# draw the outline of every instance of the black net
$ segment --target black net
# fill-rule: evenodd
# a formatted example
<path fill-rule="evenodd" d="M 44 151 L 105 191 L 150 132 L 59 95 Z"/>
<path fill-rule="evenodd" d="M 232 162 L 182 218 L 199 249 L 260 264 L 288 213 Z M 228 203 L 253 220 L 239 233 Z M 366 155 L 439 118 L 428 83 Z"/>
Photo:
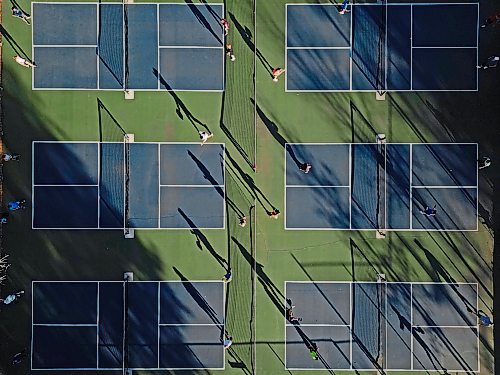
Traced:
<path fill-rule="evenodd" d="M 124 89 L 128 91 L 129 85 L 129 51 L 128 42 L 129 38 L 128 29 L 129 7 L 128 0 L 123 0 L 123 11 L 124 33 Z"/>
<path fill-rule="evenodd" d="M 100 163 L 99 167 L 100 183 L 100 217 L 101 221 L 100 226 L 103 228 L 123 228 L 126 234 L 129 230 L 129 187 L 130 165 L 130 143 L 127 135 L 124 129 L 102 102 L 98 99 L 99 124 L 100 142 Z"/>

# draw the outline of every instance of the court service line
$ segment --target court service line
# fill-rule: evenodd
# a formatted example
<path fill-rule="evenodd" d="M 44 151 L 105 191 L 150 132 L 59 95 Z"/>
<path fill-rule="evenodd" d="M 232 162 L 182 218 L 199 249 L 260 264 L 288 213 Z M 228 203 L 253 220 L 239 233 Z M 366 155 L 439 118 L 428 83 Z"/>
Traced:
<path fill-rule="evenodd" d="M 441 189 L 439 188 L 446 189 L 476 189 L 477 187 L 478 186 L 469 185 L 471 186 L 465 185 L 467 186 L 453 186 L 449 185 L 437 186 L 439 185 L 431 186 L 426 186 L 418 185 L 416 186 L 412 186 L 412 189 Z"/>
<path fill-rule="evenodd" d="M 475 46 L 413 46 L 410 48 L 417 49 L 476 49 L 479 47 Z"/>
<path fill-rule="evenodd" d="M 352 48 L 349 46 L 342 47 L 334 46 L 320 47 L 316 46 L 312 47 L 305 47 L 301 46 L 303 47 L 287 47 L 287 49 L 292 50 L 349 50 Z"/>

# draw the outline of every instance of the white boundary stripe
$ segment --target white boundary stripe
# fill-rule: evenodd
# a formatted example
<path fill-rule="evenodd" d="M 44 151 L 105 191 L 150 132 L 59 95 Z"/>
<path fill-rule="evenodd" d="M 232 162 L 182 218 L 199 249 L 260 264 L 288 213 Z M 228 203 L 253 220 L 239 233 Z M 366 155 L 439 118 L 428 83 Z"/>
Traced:
<path fill-rule="evenodd" d="M 99 184 L 35 184 L 32 186 L 37 187 L 99 187 Z"/>
<path fill-rule="evenodd" d="M 224 49 L 224 46 L 198 46 L 180 45 L 169 45 L 171 46 L 164 45 L 160 45 L 159 44 L 158 49 Z"/>
<path fill-rule="evenodd" d="M 288 341 L 287 334 L 287 325 L 288 327 L 287 320 L 287 315 L 286 311 L 287 307 L 287 282 L 285 279 L 284 288 L 285 304 L 284 331 L 284 339 L 285 337 L 284 346 L 284 362 L 285 368 L 289 368 L 287 366 L 287 349 L 286 351 Z"/>
<path fill-rule="evenodd" d="M 352 281 L 349 285 L 349 328 L 350 326 L 349 333 L 350 340 L 349 345 L 349 358 L 350 368 L 352 371 L 353 367 L 352 355 L 353 349 L 353 321 L 352 317 L 353 309 L 352 310 L 353 302 L 353 297 L 352 299 L 353 293 L 353 286 Z"/>
<path fill-rule="evenodd" d="M 97 145 L 97 197 L 97 227 L 100 228 L 100 212 L 101 192 L 101 183 L 100 179 L 102 171 L 101 164 L 101 157 L 102 159 L 101 150 L 101 145 Z"/>
<path fill-rule="evenodd" d="M 470 3 L 466 2 L 464 3 L 386 3 L 385 6 L 386 19 L 385 30 L 386 28 L 385 47 L 387 51 L 387 29 L 388 20 L 387 16 L 388 10 L 388 6 L 408 6 L 410 9 L 410 28 L 411 32 L 410 39 L 410 89 L 404 90 L 391 90 L 387 89 L 387 54 L 385 54 L 385 92 L 474 92 L 479 90 L 479 74 L 475 68 L 476 82 L 476 89 L 437 89 L 429 90 L 421 89 L 413 90 L 413 48 L 459 49 L 461 48 L 476 49 L 476 65 L 479 64 L 478 52 L 479 46 L 479 3 L 474 2 Z M 352 85 L 352 29 L 353 11 L 350 12 L 350 47 L 304 47 L 289 47 L 287 44 L 287 36 L 288 24 L 287 20 L 288 10 L 288 6 L 338 6 L 337 4 L 325 3 L 316 4 L 304 3 L 295 3 L 291 4 L 286 4 L 285 15 L 285 92 L 347 92 L 375 92 L 376 90 L 353 90 Z M 448 46 L 444 47 L 434 46 L 413 46 L 413 6 L 431 6 L 438 7 L 455 6 L 458 5 L 477 5 L 477 29 L 476 46 Z M 288 89 L 287 83 L 288 79 L 288 73 L 286 67 L 288 59 L 287 49 L 301 49 L 305 50 L 322 49 L 350 49 L 349 74 L 349 90 L 344 90 L 334 89 L 328 90 L 314 89 L 310 90 L 306 89 Z M 384 6 L 376 3 L 359 3 L 357 4 L 350 4 L 351 7 L 358 6 Z"/>
<path fill-rule="evenodd" d="M 35 153 L 34 149 L 36 144 L 96 144 L 98 151 L 98 160 L 97 173 L 99 182 L 100 154 L 100 144 L 123 144 L 123 156 L 124 160 L 123 171 L 123 186 L 125 187 L 126 171 L 126 147 L 131 143 L 117 142 L 76 141 L 32 141 L 32 230 L 73 230 L 77 231 L 82 230 L 123 230 L 126 226 L 126 218 L 125 211 L 126 197 L 125 188 L 123 192 L 123 226 L 119 228 L 100 228 L 100 218 L 99 213 L 96 227 L 65 227 L 61 228 L 47 227 L 34 227 L 34 212 L 35 194 L 34 192 L 35 186 L 47 186 L 64 187 L 69 186 L 98 187 L 98 197 L 97 201 L 98 207 L 98 211 L 100 206 L 99 191 L 100 186 L 95 184 L 81 185 L 53 185 L 34 185 L 34 173 Z M 222 165 L 224 185 L 161 185 L 161 171 L 160 166 L 161 162 L 161 145 L 200 145 L 196 142 L 132 142 L 136 144 L 149 144 L 158 146 L 158 162 L 159 166 L 158 177 L 159 190 L 158 205 L 158 222 L 156 227 L 135 227 L 132 229 L 139 230 L 189 230 L 192 228 L 174 227 L 161 227 L 161 187 L 189 187 L 218 188 L 223 191 L 223 225 L 220 227 L 197 227 L 197 229 L 210 230 L 225 229 L 226 219 L 227 214 L 226 209 L 226 194 L 225 183 L 226 179 L 225 156 L 225 143 L 217 142 L 212 142 L 208 145 L 217 145 L 222 146 Z"/>
<path fill-rule="evenodd" d="M 446 189 L 475 189 L 478 187 L 476 186 L 470 185 L 472 186 L 450 186 L 452 185 L 444 186 L 423 186 L 420 185 L 416 186 L 410 186 L 414 189 L 441 189 L 439 188 Z"/>
<path fill-rule="evenodd" d="M 476 49 L 479 47 L 475 46 L 412 46 L 413 49 Z"/>
<path fill-rule="evenodd" d="M 350 188 L 350 185 L 308 185 L 287 185 L 284 187 L 289 188 Z"/>
<path fill-rule="evenodd" d="M 413 146 L 414 145 L 410 144 L 409 151 L 409 183 L 410 187 L 413 186 Z M 409 206 L 410 230 L 414 229 L 413 228 L 413 189 L 409 188 Z"/>
<path fill-rule="evenodd" d="M 30 350 L 30 369 L 33 370 L 33 362 L 34 354 L 33 356 L 34 338 L 34 288 L 34 281 L 32 281 L 31 284 L 31 319 L 32 323 L 31 328 L 31 341 Z"/>
<path fill-rule="evenodd" d="M 32 280 L 32 314 L 31 357 L 31 370 L 35 371 L 39 370 L 43 371 L 78 370 L 120 370 L 123 368 L 99 368 L 97 363 L 97 367 L 81 368 L 33 368 L 33 343 L 34 339 L 33 326 L 62 326 L 73 327 L 86 326 L 91 327 L 96 326 L 99 332 L 99 293 L 100 283 L 109 284 L 122 284 L 122 290 L 123 304 L 125 304 L 125 281 L 112 281 L 90 280 L 76 281 L 54 280 L 44 280 L 38 281 Z M 97 324 L 45 324 L 33 323 L 34 295 L 35 283 L 41 283 L 80 284 L 80 283 L 97 284 L 97 290 L 96 295 L 97 301 Z M 165 280 L 149 281 L 129 281 L 135 284 L 145 283 L 156 284 L 158 305 L 157 309 L 158 313 L 158 348 L 160 347 L 160 326 L 210 326 L 225 327 L 225 324 L 160 324 L 160 293 L 162 284 L 179 283 L 201 284 L 202 283 L 218 283 L 224 289 L 224 283 L 219 280 L 191 280 L 187 281 L 177 280 Z M 225 364 L 220 368 L 159 368 L 159 361 L 160 351 L 158 350 L 158 368 L 129 368 L 133 370 L 220 370 L 225 368 Z M 223 289 L 222 312 L 224 318 L 225 314 L 225 292 Z M 125 305 L 123 305 L 123 320 L 124 322 L 126 312 Z M 122 353 L 124 353 L 124 341 L 122 344 Z M 224 350 L 221 344 L 221 349 L 225 358 Z M 99 350 L 99 344 L 96 349 Z"/>
<path fill-rule="evenodd" d="M 479 295 L 477 283 L 461 282 L 455 282 L 451 283 L 445 282 L 418 282 L 404 281 L 388 282 L 384 282 L 386 289 L 388 284 L 399 285 L 410 285 L 410 321 L 413 333 L 413 327 L 430 328 L 442 328 L 477 329 L 478 363 L 478 369 L 472 371 L 461 369 L 449 369 L 448 372 L 465 373 L 475 373 L 479 372 L 480 357 L 479 348 L 479 325 L 473 326 L 463 325 L 465 326 L 413 326 L 413 285 L 462 285 L 475 286 L 474 290 L 476 294 L 476 306 L 478 306 L 478 301 Z M 349 299 L 350 319 L 352 319 L 352 290 L 353 284 L 375 284 L 379 282 L 375 281 L 334 281 L 330 280 L 326 281 L 303 281 L 305 280 L 293 281 L 285 281 L 285 299 L 286 297 L 286 289 L 287 283 L 296 284 L 349 284 L 350 288 Z M 384 368 L 384 372 L 409 371 L 423 371 L 425 372 L 438 370 L 433 368 L 418 369 L 414 369 L 413 362 L 413 334 L 411 334 L 411 369 Z M 313 368 L 292 368 L 286 367 L 286 349 L 287 339 L 285 335 L 285 367 L 287 370 L 336 371 L 349 370 L 349 368 L 323 368 L 319 369 Z M 355 370 L 352 366 L 352 320 L 350 332 L 351 337 L 350 342 L 351 345 L 350 350 L 350 369 Z M 300 326 L 343 326 L 341 325 L 317 324 L 300 324 Z M 360 368 L 356 368 L 357 371 L 374 371 L 373 368 L 364 369 Z M 386 292 L 385 305 L 387 306 L 388 300 L 388 296 Z M 386 335 L 386 356 L 387 354 L 387 333 Z M 290 326 L 295 326 L 291 324 L 285 324 L 285 327 Z M 387 320 L 386 322 L 386 333 L 387 331 Z"/>
<path fill-rule="evenodd" d="M 385 222 L 385 230 L 395 232 L 399 231 L 430 232 L 471 232 L 478 231 L 479 225 L 478 221 L 479 219 L 478 205 L 479 200 L 478 193 L 478 186 L 452 186 L 448 185 L 438 186 L 413 186 L 413 145 L 422 146 L 437 145 L 476 146 L 476 159 L 478 159 L 478 144 L 469 142 L 454 143 L 450 142 L 446 143 L 440 142 L 431 142 L 429 143 L 386 143 L 385 149 L 386 149 L 385 165 L 387 166 L 387 145 L 400 145 L 409 146 L 409 228 L 397 228 L 393 229 L 387 227 L 387 179 L 386 177 L 385 196 L 386 213 Z M 349 188 L 349 227 L 344 228 L 332 227 L 317 228 L 305 227 L 297 227 L 289 228 L 286 224 L 286 215 L 284 222 L 285 230 L 298 231 L 338 231 L 345 230 L 368 231 L 373 231 L 375 228 L 352 228 L 352 162 L 353 158 L 352 153 L 352 145 L 374 145 L 379 146 L 379 143 L 326 143 L 322 142 L 316 143 L 302 143 L 294 142 L 285 144 L 285 174 L 284 178 L 285 188 L 284 192 L 285 204 L 285 216 L 286 214 L 286 201 L 287 189 L 296 187 L 309 188 L 331 187 L 342 188 Z M 468 229 L 461 228 L 457 229 L 441 228 L 413 228 L 413 187 L 417 188 L 448 189 L 476 189 L 476 228 Z M 305 146 L 349 146 L 349 186 L 293 185 L 286 185 L 286 179 L 287 167 L 286 163 L 287 153 L 286 151 L 287 147 L 293 147 L 294 145 Z M 479 174 L 476 169 L 476 183 L 478 183 Z M 387 175 L 387 167 L 385 172 Z"/>
<path fill-rule="evenodd" d="M 99 368 L 99 345 L 100 333 L 99 326 L 100 318 L 99 314 L 100 310 L 100 283 L 97 283 L 96 305 L 97 312 L 96 313 L 96 328 L 97 326 L 96 333 L 96 368 Z"/>
<path fill-rule="evenodd" d="M 97 44 L 93 44 L 75 45 L 52 45 L 46 44 L 48 45 L 33 45 L 33 48 L 98 48 L 98 46 Z"/>
<path fill-rule="evenodd" d="M 157 24 L 157 44 L 158 42 L 157 51 L 157 69 L 158 73 L 157 82 L 157 87 L 159 91 L 161 87 L 161 77 L 160 79 L 162 72 L 161 73 L 160 56 L 160 48 L 161 50 L 160 43 L 160 10 L 159 3 L 158 3 L 156 8 Z"/>
<path fill-rule="evenodd" d="M 96 7 L 96 47 L 97 51 L 96 62 L 97 82 L 97 89 L 99 89 L 100 85 L 100 61 L 99 54 L 100 48 L 99 49 L 100 31 L 100 8 L 101 4 L 97 2 Z"/>
<path fill-rule="evenodd" d="M 38 326 L 57 327 L 95 327 L 98 325 L 95 323 L 91 323 L 93 324 L 87 323 L 33 323 L 34 326 Z"/>
<path fill-rule="evenodd" d="M 176 5 L 195 6 L 205 7 L 210 6 L 222 6 L 222 14 L 224 14 L 224 3 L 212 3 L 208 4 L 204 3 L 174 3 L 170 2 L 164 3 L 140 2 L 142 3 L 127 3 L 126 6 L 143 5 L 156 5 L 157 9 L 157 53 L 157 69 L 160 76 L 160 49 L 165 48 L 184 48 L 199 49 L 210 48 L 221 49 L 223 77 L 224 77 L 224 64 L 225 58 L 224 45 L 220 46 L 160 46 L 159 29 L 160 24 L 159 13 L 160 6 Z M 125 90 L 125 72 L 126 68 L 125 53 L 125 19 L 124 5 L 121 3 L 105 3 L 110 4 L 122 5 L 122 33 L 123 41 L 122 45 L 123 63 L 123 87 L 116 89 L 100 89 L 100 68 L 99 70 L 100 61 L 99 56 L 96 57 L 97 71 L 97 77 L 96 88 L 80 88 L 76 87 L 68 88 L 52 87 L 48 88 L 42 87 L 35 87 L 34 71 L 32 74 L 32 91 L 50 91 L 54 90 L 61 91 L 121 91 Z M 57 48 L 72 47 L 79 48 L 83 47 L 96 48 L 99 54 L 99 47 L 98 43 L 99 37 L 99 21 L 100 7 L 101 3 L 97 2 L 31 2 L 31 13 L 33 16 L 33 4 L 61 5 L 96 5 L 97 29 L 97 44 L 93 45 L 38 45 L 32 44 L 32 60 L 34 60 L 34 54 L 35 48 L 42 48 L 46 47 Z M 225 89 L 223 81 L 222 85 L 222 89 L 205 90 L 189 89 L 174 89 L 170 90 L 162 89 L 160 83 L 160 77 L 157 78 L 157 89 L 133 89 L 136 91 L 165 91 L 188 92 L 223 92 Z M 33 40 L 34 27 L 32 27 L 32 42 Z"/>

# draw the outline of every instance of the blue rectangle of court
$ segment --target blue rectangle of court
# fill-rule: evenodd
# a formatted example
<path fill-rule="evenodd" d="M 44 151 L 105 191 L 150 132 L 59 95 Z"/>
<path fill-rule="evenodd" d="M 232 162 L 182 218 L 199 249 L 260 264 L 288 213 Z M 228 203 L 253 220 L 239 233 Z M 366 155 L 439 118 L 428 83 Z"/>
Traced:
<path fill-rule="evenodd" d="M 77 90 L 125 90 L 223 91 L 224 87 L 224 33 L 220 21 L 224 16 L 223 4 L 190 3 L 186 4 L 130 3 L 43 3 L 33 2 L 32 6 L 33 28 L 33 59 L 38 66 L 33 72 L 33 89 Z"/>
<path fill-rule="evenodd" d="M 299 230 L 400 230 L 427 231 L 478 231 L 478 146 L 474 143 L 458 143 L 400 144 L 396 143 L 340 144 L 294 144 L 285 146 L 285 228 Z M 299 167 L 308 162 L 312 167 L 309 173 L 304 173 Z M 424 214 L 427 208 L 436 208 L 436 214 L 432 216 Z"/>
<path fill-rule="evenodd" d="M 380 91 L 478 91 L 478 31 L 479 3 L 396 3 L 378 4 L 350 4 L 347 12 L 341 15 L 336 4 L 286 4 L 286 34 L 285 39 L 286 59 L 286 91 Z"/>
<path fill-rule="evenodd" d="M 206 144 L 182 143 L 67 142 L 35 141 L 32 145 L 32 175 L 32 229 L 188 229 L 192 228 L 207 229 L 223 229 L 225 225 L 225 177 L 224 145 L 215 143 Z"/>
<path fill-rule="evenodd" d="M 357 282 L 327 281 L 320 282 L 300 281 L 287 281 L 285 285 L 285 304 L 292 307 L 295 321 L 285 320 L 285 367 L 289 370 L 311 370 L 368 371 L 382 373 L 393 371 L 457 372 L 471 373 L 480 371 L 478 308 L 478 284 L 472 283 Z M 310 360 L 309 349 L 315 345 L 318 347 L 319 361 Z"/>
<path fill-rule="evenodd" d="M 69 282 L 33 281 L 32 286 L 33 310 L 32 323 L 31 370 L 140 370 L 177 369 L 181 370 L 224 369 L 223 337 L 224 333 L 224 284 L 219 281 L 207 281 L 115 282 L 111 281 Z"/>

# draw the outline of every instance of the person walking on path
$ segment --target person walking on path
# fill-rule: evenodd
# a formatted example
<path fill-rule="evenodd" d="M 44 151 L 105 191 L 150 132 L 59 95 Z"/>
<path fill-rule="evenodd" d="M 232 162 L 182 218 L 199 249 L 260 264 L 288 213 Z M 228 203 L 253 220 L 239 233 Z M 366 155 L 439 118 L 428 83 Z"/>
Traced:
<path fill-rule="evenodd" d="M 228 23 L 227 19 L 223 18 L 220 21 L 221 25 L 222 24 L 224 32 L 224 36 L 227 36 L 229 31 L 229 21 Z"/>
<path fill-rule="evenodd" d="M 339 14 L 344 14 L 350 11 L 348 10 L 349 0 L 344 0 L 342 4 L 338 5 L 337 7 Z"/>
<path fill-rule="evenodd" d="M 483 159 L 479 161 L 478 162 L 478 169 L 480 170 L 489 167 L 491 164 L 491 159 L 488 157 L 483 157 Z"/>
<path fill-rule="evenodd" d="M 229 283 L 232 279 L 232 273 L 231 269 L 228 269 L 227 273 L 226 273 L 222 279 L 224 283 Z"/>
<path fill-rule="evenodd" d="M 13 356 L 11 361 L 11 365 L 16 365 L 22 362 L 25 357 L 26 359 L 27 355 L 27 351 L 28 350 L 24 349 L 22 351 L 17 353 Z"/>
<path fill-rule="evenodd" d="M 199 133 L 201 141 L 201 145 L 203 146 L 208 140 L 208 139 L 213 137 L 213 135 L 212 133 L 208 133 L 204 131 L 200 131 Z"/>
<path fill-rule="evenodd" d="M 279 218 L 280 212 L 278 209 L 273 209 L 272 211 L 268 213 L 269 216 L 274 219 L 278 219 Z"/>
<path fill-rule="evenodd" d="M 426 210 L 420 211 L 424 216 L 431 217 L 436 216 L 437 212 L 436 206 L 435 204 L 432 208 L 428 206 L 424 209 Z"/>
<path fill-rule="evenodd" d="M 500 57 L 498 56 L 489 56 L 486 61 L 476 67 L 479 69 L 483 69 L 494 68 L 500 63 Z"/>
<path fill-rule="evenodd" d="M 14 302 L 20 298 L 24 293 L 24 290 L 21 290 L 21 291 L 13 293 L 9 295 L 4 299 L 0 299 L 0 303 L 1 301 L 4 305 L 8 305 Z"/>
<path fill-rule="evenodd" d="M 37 65 L 24 58 L 23 58 L 18 55 L 17 55 L 12 58 L 19 64 L 19 65 L 30 68 L 34 68 L 38 66 Z"/>
<path fill-rule="evenodd" d="M 301 172 L 308 174 L 312 167 L 311 164 L 307 163 L 304 163 L 299 166 L 300 171 L 303 171 Z"/>
<path fill-rule="evenodd" d="M 239 218 L 239 224 L 237 224 L 241 227 L 245 227 L 247 223 L 247 219 L 246 216 L 243 216 Z"/>
<path fill-rule="evenodd" d="M 13 161 L 18 161 L 20 159 L 20 155 L 18 154 L 14 154 L 4 153 L 1 158 L 3 162 L 4 161 L 7 162 L 12 160 Z"/>
<path fill-rule="evenodd" d="M 233 343 L 233 339 L 231 335 L 230 337 L 226 331 L 224 339 L 223 344 L 224 349 L 229 349 L 229 348 Z"/>
<path fill-rule="evenodd" d="M 233 50 L 232 45 L 228 43 L 227 45 L 226 43 L 226 54 L 230 59 L 231 61 L 235 61 L 236 58 L 235 57 Z"/>
<path fill-rule="evenodd" d="M 272 69 L 272 78 L 274 82 L 278 82 L 278 77 L 284 73 L 285 71 L 286 70 L 279 67 L 277 67 Z"/>
<path fill-rule="evenodd" d="M 15 6 L 12 6 L 11 11 L 12 9 L 12 16 L 18 18 L 22 19 L 24 21 L 29 25 L 30 23 L 30 21 L 29 21 L 31 17 L 29 16 L 20 9 Z"/>
<path fill-rule="evenodd" d="M 481 26 L 481 28 L 484 28 L 490 25 L 494 26 L 495 28 L 496 24 L 500 23 L 500 12 L 497 13 L 486 18 L 485 22 Z"/>
<path fill-rule="evenodd" d="M 11 211 L 15 211 L 21 209 L 25 209 L 26 207 L 26 200 L 24 199 L 20 200 L 18 200 L 9 202 L 8 205 L 8 210 Z"/>

